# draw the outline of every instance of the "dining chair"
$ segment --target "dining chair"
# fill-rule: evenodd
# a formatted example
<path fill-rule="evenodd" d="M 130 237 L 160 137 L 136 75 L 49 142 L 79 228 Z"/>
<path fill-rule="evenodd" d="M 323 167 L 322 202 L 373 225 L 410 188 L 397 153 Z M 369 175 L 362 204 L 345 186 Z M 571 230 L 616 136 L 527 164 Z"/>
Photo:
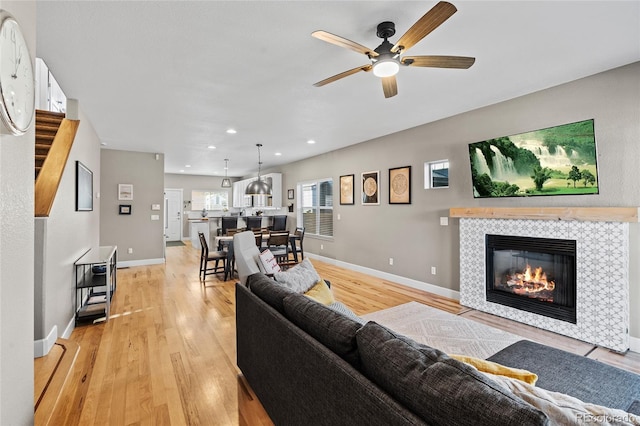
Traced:
<path fill-rule="evenodd" d="M 277 232 L 271 231 L 267 243 L 267 249 L 270 250 L 276 259 L 279 265 L 283 266 L 287 266 L 289 262 L 288 260 L 289 252 L 289 231 L 283 231 L 285 232 L 279 231 Z"/>
<path fill-rule="evenodd" d="M 300 252 L 300 261 L 304 260 L 304 254 L 303 243 L 305 232 L 305 227 L 296 227 L 294 234 L 291 239 L 292 249 L 294 252 L 297 262 L 297 256 Z"/>
<path fill-rule="evenodd" d="M 272 231 L 285 231 L 287 227 L 286 225 L 287 219 L 287 215 L 277 215 L 273 216 L 273 222 L 271 228 Z"/>
<path fill-rule="evenodd" d="M 257 247 L 260 249 L 262 248 L 263 235 L 261 231 L 257 232 L 254 231 L 255 242 Z"/>
<path fill-rule="evenodd" d="M 245 231 L 245 228 L 228 228 L 224 234 L 222 235 L 228 236 L 232 236 L 236 234 L 237 233 Z"/>
<path fill-rule="evenodd" d="M 262 217 L 260 216 L 249 216 L 245 218 L 246 226 L 247 229 L 251 229 L 252 230 L 256 228 L 261 228 L 262 226 Z"/>
<path fill-rule="evenodd" d="M 223 216 L 221 219 L 221 228 L 218 228 L 217 233 L 217 235 L 226 235 L 227 229 L 232 228 L 237 228 L 237 224 L 238 218 L 235 216 Z"/>
<path fill-rule="evenodd" d="M 227 259 L 228 253 L 222 250 L 210 252 L 208 246 L 206 239 L 203 233 L 199 232 L 198 234 L 201 245 L 201 251 L 199 277 L 204 281 L 206 279 L 206 275 L 215 274 L 226 271 L 227 267 Z M 209 262 L 215 262 L 214 267 L 209 267 Z M 219 266 L 220 261 L 222 261 L 222 265 Z"/>

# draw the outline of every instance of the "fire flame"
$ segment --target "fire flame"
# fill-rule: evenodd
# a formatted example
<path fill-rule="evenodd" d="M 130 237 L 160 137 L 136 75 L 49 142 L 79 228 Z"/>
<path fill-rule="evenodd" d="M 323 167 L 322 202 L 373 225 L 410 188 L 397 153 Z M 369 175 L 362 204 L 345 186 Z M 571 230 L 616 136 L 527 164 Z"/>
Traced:
<path fill-rule="evenodd" d="M 532 271 L 531 265 L 527 265 L 526 269 L 521 273 L 514 274 L 506 283 L 511 287 L 518 286 L 518 289 L 512 289 L 516 293 L 538 293 L 546 290 L 551 291 L 555 290 L 555 285 L 554 281 L 548 280 L 546 274 L 541 267 L 537 267 Z"/>

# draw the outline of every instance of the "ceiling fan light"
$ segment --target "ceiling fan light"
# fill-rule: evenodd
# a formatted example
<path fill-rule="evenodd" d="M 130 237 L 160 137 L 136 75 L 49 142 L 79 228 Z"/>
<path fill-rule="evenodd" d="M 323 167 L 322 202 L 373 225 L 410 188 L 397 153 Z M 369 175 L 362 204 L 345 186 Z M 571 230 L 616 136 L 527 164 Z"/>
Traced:
<path fill-rule="evenodd" d="M 397 74 L 399 70 L 399 64 L 396 59 L 390 58 L 385 58 L 379 60 L 373 64 L 373 74 L 378 77 L 382 78 L 385 77 L 389 77 L 393 76 Z"/>

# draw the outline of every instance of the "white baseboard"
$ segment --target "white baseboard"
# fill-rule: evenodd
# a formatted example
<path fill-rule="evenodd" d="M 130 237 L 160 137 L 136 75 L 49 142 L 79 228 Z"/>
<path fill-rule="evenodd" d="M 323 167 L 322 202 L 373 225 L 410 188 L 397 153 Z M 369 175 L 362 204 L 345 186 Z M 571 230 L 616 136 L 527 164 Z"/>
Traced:
<path fill-rule="evenodd" d="M 65 339 L 69 339 L 73 330 L 75 329 L 75 316 L 73 316 L 69 322 L 63 333 L 61 337 Z"/>
<path fill-rule="evenodd" d="M 57 332 L 57 326 L 53 326 L 53 327 L 49 333 L 46 338 L 34 341 L 34 358 L 38 358 L 47 355 L 55 343 L 58 337 Z"/>
<path fill-rule="evenodd" d="M 348 269 L 363 273 L 394 282 L 400 284 L 456 300 L 460 299 L 459 291 L 452 290 L 428 283 L 423 282 L 373 269 L 317 255 L 309 252 L 306 256 L 317 259 L 321 261 Z"/>
<path fill-rule="evenodd" d="M 165 258 L 159 258 L 155 259 L 147 259 L 127 261 L 117 261 L 117 267 L 120 268 L 138 266 L 144 266 L 148 265 L 161 264 L 165 263 Z"/>
<path fill-rule="evenodd" d="M 638 353 L 640 353 L 640 338 L 630 336 L 629 338 L 630 350 L 631 351 Z"/>

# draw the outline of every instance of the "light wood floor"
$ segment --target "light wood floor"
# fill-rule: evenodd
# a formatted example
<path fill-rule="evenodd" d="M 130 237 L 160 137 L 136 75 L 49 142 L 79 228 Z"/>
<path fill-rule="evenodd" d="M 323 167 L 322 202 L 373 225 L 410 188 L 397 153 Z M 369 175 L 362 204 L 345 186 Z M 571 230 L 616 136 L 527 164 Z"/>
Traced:
<path fill-rule="evenodd" d="M 167 248 L 167 264 L 118 269 L 118 288 L 113 301 L 111 319 L 108 323 L 77 327 L 70 338 L 80 349 L 62 392 L 53 402 L 43 399 L 39 405 L 47 408 L 46 414 L 36 412 L 36 425 L 239 425 L 256 426 L 273 424 L 235 366 L 235 327 L 234 280 L 222 281 L 211 274 L 203 285 L 198 278 L 199 251 L 188 246 Z M 462 307 L 455 301 L 313 260 L 320 275 L 331 281 L 335 296 L 361 315 L 412 301 L 416 301 L 530 337 L 548 344 L 598 359 L 640 373 L 640 354 L 632 353 L 623 356 L 580 342 Z M 42 376 L 52 369 L 36 367 L 36 383 L 46 383 Z M 59 365 L 46 357 L 38 361 L 41 365 Z M 36 400 L 44 385 L 38 385 Z"/>

